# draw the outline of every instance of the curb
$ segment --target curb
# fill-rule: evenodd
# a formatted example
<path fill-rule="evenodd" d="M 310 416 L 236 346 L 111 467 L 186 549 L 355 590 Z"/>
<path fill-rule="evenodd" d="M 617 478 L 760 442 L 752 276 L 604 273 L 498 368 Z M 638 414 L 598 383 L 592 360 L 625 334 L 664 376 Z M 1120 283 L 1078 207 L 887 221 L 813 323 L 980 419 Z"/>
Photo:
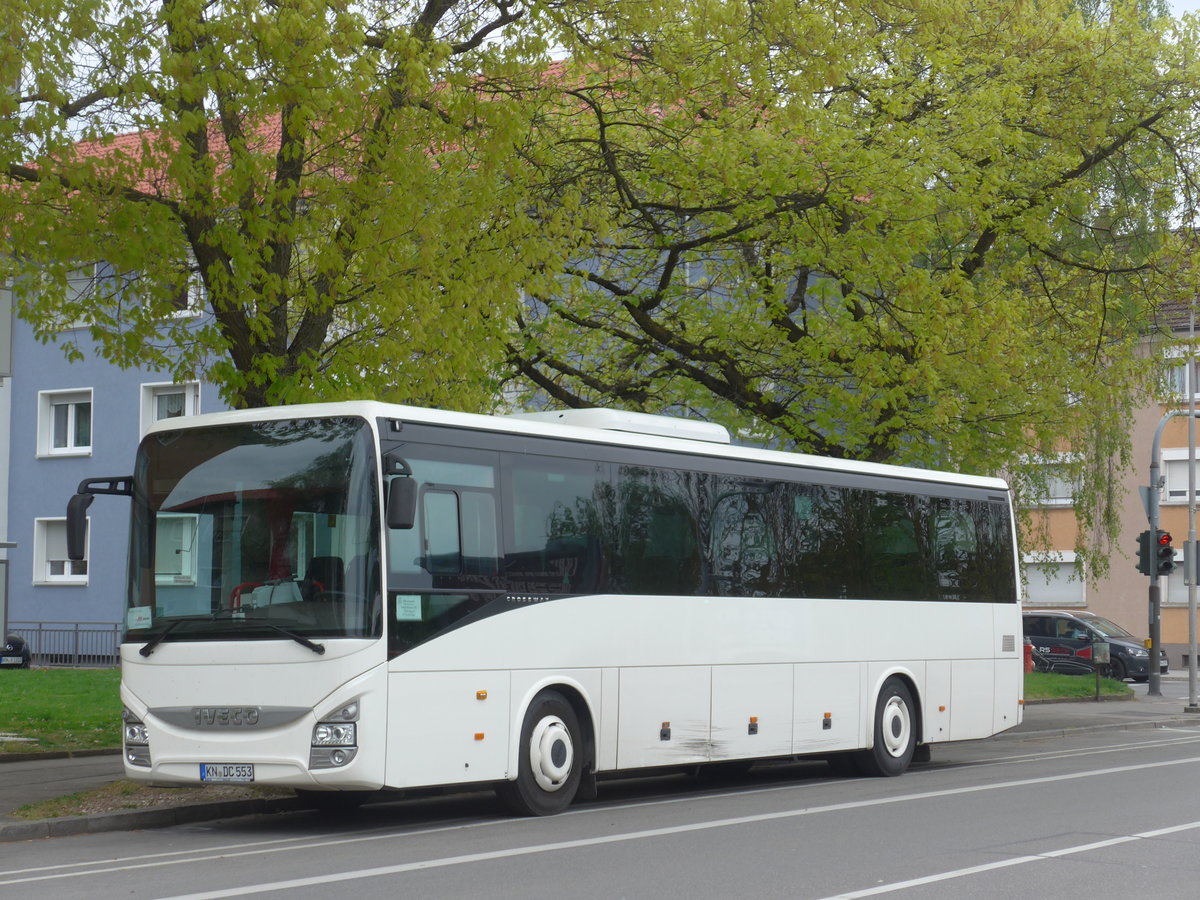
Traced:
<path fill-rule="evenodd" d="M 115 755 L 120 755 L 122 748 L 104 748 L 98 749 L 66 750 L 67 751 L 23 752 L 17 751 L 0 753 L 0 764 L 8 762 L 19 762 L 62 759 L 71 759 Z"/>
<path fill-rule="evenodd" d="M 1094 696 L 1032 699 L 1023 700 L 1025 706 L 1050 704 L 1071 703 L 1106 702 L 1128 702 L 1138 699 L 1135 694 L 1130 693 L 1126 695 L 1102 695 L 1098 698 Z"/>
<path fill-rule="evenodd" d="M 221 801 L 188 805 L 103 813 L 92 815 L 28 821 L 10 820 L 0 822 L 0 843 L 105 832 L 167 827 L 217 819 L 263 814 L 270 814 L 307 809 L 297 798 L 279 797 Z"/>
<path fill-rule="evenodd" d="M 1196 725 L 1200 722 L 1200 718 L 1182 715 L 1168 715 L 1161 718 L 1153 718 L 1106 723 L 1097 723 L 1075 726 L 1061 726 L 1037 730 L 1015 731 L 1009 730 L 995 735 L 989 740 L 1003 740 L 1007 741 L 1050 736 L 1064 736 L 1086 732 L 1117 730 L 1129 730 L 1149 728 L 1165 728 L 1182 724 Z"/>

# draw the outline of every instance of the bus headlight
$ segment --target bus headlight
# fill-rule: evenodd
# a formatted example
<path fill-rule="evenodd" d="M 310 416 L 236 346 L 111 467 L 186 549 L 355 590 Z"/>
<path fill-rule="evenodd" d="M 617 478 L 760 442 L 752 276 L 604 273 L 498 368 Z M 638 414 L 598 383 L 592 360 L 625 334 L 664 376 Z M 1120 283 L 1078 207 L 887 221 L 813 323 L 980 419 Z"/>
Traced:
<path fill-rule="evenodd" d="M 357 742 L 356 723 L 320 723 L 314 728 L 312 743 L 313 747 L 334 746 L 355 746 Z"/>
<path fill-rule="evenodd" d="M 317 723 L 313 730 L 310 753 L 310 769 L 340 768 L 353 760 L 357 753 L 357 721 L 359 713 L 359 704 L 355 701 L 336 710 Z"/>
<path fill-rule="evenodd" d="M 122 710 L 123 730 L 123 738 L 126 761 L 132 765 L 143 767 L 150 767 L 151 763 L 148 733 L 145 725 L 126 708 Z"/>

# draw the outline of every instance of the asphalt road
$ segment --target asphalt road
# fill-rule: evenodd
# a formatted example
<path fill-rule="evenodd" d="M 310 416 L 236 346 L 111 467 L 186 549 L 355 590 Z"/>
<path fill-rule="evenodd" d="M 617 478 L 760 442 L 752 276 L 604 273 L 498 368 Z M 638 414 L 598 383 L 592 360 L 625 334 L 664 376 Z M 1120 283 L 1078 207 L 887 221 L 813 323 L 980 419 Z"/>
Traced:
<path fill-rule="evenodd" d="M 1019 738 L 937 747 L 933 762 L 894 779 L 838 779 L 820 762 L 760 768 L 737 781 L 715 784 L 680 775 L 603 783 L 598 800 L 545 820 L 503 818 L 489 794 L 377 804 L 340 821 L 307 811 L 132 832 L 111 832 L 0 845 L 0 896 L 72 898 L 209 898 L 241 896 L 395 898 L 675 898 L 786 898 L 790 900 L 871 897 L 990 900 L 1098 893 L 1163 897 L 1194 896 L 1200 880 L 1200 806 L 1193 795 L 1200 780 L 1200 722 L 1183 721 L 1163 727 L 1030 730 Z"/>

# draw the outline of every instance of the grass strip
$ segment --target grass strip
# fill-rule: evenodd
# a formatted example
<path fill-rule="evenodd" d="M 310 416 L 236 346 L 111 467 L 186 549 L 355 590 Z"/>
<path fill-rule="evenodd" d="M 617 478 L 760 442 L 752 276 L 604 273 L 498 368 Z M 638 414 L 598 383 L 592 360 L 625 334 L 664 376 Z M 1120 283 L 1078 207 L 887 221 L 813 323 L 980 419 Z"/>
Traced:
<path fill-rule="evenodd" d="M 0 752 L 56 751 L 119 748 L 121 744 L 119 669 L 82 669 L 0 669 Z"/>
<path fill-rule="evenodd" d="M 1063 699 L 1093 699 L 1096 694 L 1096 681 L 1094 675 L 1070 675 L 1034 672 L 1025 674 L 1025 700 Z M 1106 678 L 1100 678 L 1100 696 L 1105 697 L 1115 697 L 1132 696 L 1133 689 L 1126 683 Z"/>

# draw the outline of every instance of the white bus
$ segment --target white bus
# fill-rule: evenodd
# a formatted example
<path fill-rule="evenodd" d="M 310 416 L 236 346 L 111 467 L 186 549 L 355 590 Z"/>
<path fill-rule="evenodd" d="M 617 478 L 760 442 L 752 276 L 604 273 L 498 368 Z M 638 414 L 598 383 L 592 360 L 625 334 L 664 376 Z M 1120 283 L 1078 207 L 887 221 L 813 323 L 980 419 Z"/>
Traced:
<path fill-rule="evenodd" d="M 595 792 L 596 775 L 657 767 L 748 766 L 750 761 L 818 755 L 842 771 L 897 776 L 936 743 L 987 737 L 1021 722 L 1023 666 L 1015 533 L 1009 491 L 1000 480 L 735 447 L 722 427 L 686 420 L 602 410 L 487 417 L 364 401 L 232 412 L 159 422 L 140 443 L 132 476 L 86 480 L 68 506 L 71 552 L 81 556 L 88 505 L 96 493 L 129 494 L 132 510 L 124 639 L 121 648 L 125 770 L 134 781 L 173 784 L 248 782 L 293 787 L 316 806 L 362 800 L 379 790 L 491 784 L 517 813 L 550 815 Z"/>

